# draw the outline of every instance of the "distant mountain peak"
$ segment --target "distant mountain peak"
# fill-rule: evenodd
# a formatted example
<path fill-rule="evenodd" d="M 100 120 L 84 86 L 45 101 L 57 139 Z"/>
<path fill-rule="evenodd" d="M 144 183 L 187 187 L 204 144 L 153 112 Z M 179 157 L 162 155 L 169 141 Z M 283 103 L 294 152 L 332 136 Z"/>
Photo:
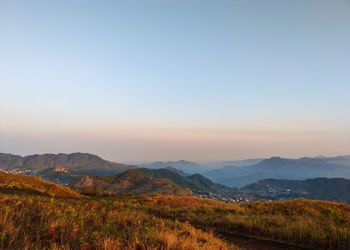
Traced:
<path fill-rule="evenodd" d="M 174 161 L 177 163 L 188 163 L 192 164 L 193 162 L 183 160 Z"/>
<path fill-rule="evenodd" d="M 200 164 L 193 162 L 183 160 L 180 160 L 176 161 L 168 161 L 166 162 L 158 161 L 151 163 L 147 164 L 143 164 L 142 167 L 144 167 L 154 169 L 158 169 L 167 168 L 169 165 L 179 171 L 182 171 L 183 173 L 190 174 L 200 172 L 204 168 Z"/>
<path fill-rule="evenodd" d="M 277 157 L 279 156 L 275 156 L 264 160 L 257 164 L 255 164 L 262 167 L 267 166 L 273 166 L 277 167 L 282 166 L 296 165 L 297 161 L 292 159 Z"/>

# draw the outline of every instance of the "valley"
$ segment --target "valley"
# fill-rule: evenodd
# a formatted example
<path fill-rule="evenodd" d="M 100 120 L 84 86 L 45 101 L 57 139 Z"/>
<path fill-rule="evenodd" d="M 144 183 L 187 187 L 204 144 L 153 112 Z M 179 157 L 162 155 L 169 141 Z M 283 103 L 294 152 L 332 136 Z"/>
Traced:
<path fill-rule="evenodd" d="M 342 177 L 350 175 L 350 157 L 346 156 L 327 158 L 317 158 L 285 159 L 277 157 L 263 160 L 259 159 L 236 161 L 240 166 L 227 166 L 199 174 L 191 174 L 185 171 L 190 165 L 190 172 L 196 169 L 203 172 L 203 168 L 200 164 L 186 161 L 166 162 L 158 162 L 148 165 L 152 168 L 107 161 L 95 155 L 80 153 L 73 154 L 56 154 L 35 155 L 23 157 L 7 154 L 0 154 L 0 170 L 8 173 L 21 174 L 32 176 L 39 176 L 45 180 L 72 187 L 81 191 L 83 187 L 89 194 L 112 195 L 123 193 L 141 194 L 154 193 L 184 195 L 191 195 L 202 198 L 231 203 L 237 203 L 266 200 L 288 200 L 302 198 L 350 203 L 350 198 L 348 194 L 350 180 Z M 256 164 L 245 166 L 246 163 L 254 163 L 260 161 Z M 219 162 L 216 166 L 224 163 Z"/>

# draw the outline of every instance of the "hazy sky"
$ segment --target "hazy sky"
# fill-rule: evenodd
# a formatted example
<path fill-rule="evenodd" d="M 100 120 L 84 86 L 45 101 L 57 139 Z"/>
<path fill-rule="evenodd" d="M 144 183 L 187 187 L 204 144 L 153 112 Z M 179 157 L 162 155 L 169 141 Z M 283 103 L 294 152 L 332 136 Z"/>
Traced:
<path fill-rule="evenodd" d="M 113 161 L 189 160 L 202 161 L 227 160 L 278 155 L 285 157 L 350 154 L 350 1 L 294 0 L 254 0 L 231 1 L 186 0 L 70 1 L 31 1 L 1 0 L 0 5 L 0 152 L 20 154 L 68 152 L 86 152 L 95 153 Z"/>

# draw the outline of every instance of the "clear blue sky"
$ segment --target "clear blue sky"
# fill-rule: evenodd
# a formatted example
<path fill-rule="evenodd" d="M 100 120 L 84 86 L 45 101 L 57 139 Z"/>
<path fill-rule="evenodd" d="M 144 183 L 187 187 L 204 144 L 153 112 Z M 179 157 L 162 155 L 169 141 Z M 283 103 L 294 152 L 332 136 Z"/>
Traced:
<path fill-rule="evenodd" d="M 33 1 L 1 0 L 0 5 L 0 151 L 21 154 L 52 152 L 91 152 L 116 161 L 167 160 L 185 159 L 201 161 L 238 159 L 252 157 L 322 155 L 350 154 L 350 2 L 314 0 L 286 1 L 282 0 L 266 1 L 151 0 L 109 1 Z"/>

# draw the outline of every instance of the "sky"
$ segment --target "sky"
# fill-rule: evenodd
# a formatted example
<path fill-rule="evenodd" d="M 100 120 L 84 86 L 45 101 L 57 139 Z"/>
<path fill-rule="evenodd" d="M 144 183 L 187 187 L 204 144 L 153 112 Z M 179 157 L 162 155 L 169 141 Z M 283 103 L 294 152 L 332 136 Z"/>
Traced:
<path fill-rule="evenodd" d="M 201 162 L 277 156 L 288 157 L 350 155 L 350 1 L 325 0 L 240 0 L 158 0 L 102 1 L 86 0 L 34 1 L 2 0 L 0 4 L 0 152 L 24 155 L 37 153 L 80 152 L 94 153 L 112 161 L 129 162 L 182 159 Z"/>

